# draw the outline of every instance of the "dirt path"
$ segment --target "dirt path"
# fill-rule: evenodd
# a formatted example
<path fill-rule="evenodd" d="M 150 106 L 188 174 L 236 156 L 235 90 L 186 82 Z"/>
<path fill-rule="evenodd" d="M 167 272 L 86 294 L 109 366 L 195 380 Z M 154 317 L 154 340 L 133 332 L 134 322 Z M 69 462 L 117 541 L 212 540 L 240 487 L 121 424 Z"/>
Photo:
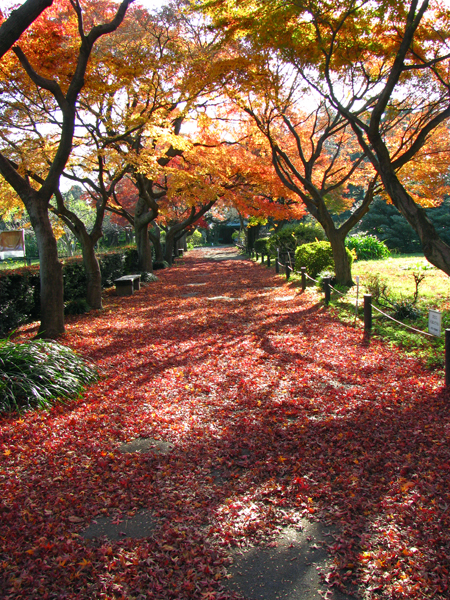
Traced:
<path fill-rule="evenodd" d="M 230 247 L 192 251 L 131 297 L 106 296 L 103 310 L 68 319 L 64 342 L 98 364 L 104 377 L 81 398 L 43 413 L 0 419 L 0 565 L 0 587 L 4 600 L 35 599 L 234 599 L 344 600 L 354 595 L 365 600 L 444 598 L 449 559 L 443 549 L 450 545 L 449 493 L 446 466 L 450 465 L 448 396 L 442 392 L 440 379 L 423 370 L 419 364 L 374 341 L 365 344 L 361 331 L 337 322 L 313 292 L 302 293 L 271 270 L 238 256 Z M 23 328 L 22 338 L 34 335 L 34 325 Z"/>

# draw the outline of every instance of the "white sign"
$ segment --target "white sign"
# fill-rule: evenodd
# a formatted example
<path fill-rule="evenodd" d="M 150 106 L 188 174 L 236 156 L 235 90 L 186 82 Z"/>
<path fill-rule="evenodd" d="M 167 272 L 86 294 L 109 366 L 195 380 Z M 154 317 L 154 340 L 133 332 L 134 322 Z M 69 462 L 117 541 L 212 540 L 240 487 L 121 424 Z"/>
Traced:
<path fill-rule="evenodd" d="M 440 311 L 430 310 L 429 313 L 428 332 L 437 337 L 441 336 L 441 325 L 442 315 Z"/>

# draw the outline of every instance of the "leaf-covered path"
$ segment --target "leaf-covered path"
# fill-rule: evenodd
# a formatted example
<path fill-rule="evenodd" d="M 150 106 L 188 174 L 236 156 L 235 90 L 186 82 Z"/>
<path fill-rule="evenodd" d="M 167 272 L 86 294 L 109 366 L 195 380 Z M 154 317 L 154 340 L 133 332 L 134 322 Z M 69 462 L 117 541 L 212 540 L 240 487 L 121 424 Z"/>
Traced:
<path fill-rule="evenodd" d="M 231 549 L 252 544 L 275 546 L 281 531 L 303 527 L 306 518 L 335 527 L 327 547 L 333 562 L 323 578 L 331 586 L 359 587 L 358 597 L 366 599 L 449 598 L 448 573 L 450 566 L 450 435 L 449 396 L 442 388 L 442 381 L 412 360 L 376 341 L 364 342 L 361 330 L 340 324 L 312 293 L 303 294 L 269 270 L 249 261 L 211 260 L 198 249 L 130 297 L 107 296 L 104 310 L 70 319 L 63 342 L 98 364 L 105 376 L 79 400 L 50 410 L 0 419 L 0 594 L 3 599 L 163 599 L 238 598 L 224 587 Z M 106 518 L 115 520 L 117 539 L 87 538 L 88 527 Z M 139 517 L 149 525 L 145 538 L 127 537 L 126 522 Z M 22 337 L 35 333 L 31 326 L 23 329 Z"/>

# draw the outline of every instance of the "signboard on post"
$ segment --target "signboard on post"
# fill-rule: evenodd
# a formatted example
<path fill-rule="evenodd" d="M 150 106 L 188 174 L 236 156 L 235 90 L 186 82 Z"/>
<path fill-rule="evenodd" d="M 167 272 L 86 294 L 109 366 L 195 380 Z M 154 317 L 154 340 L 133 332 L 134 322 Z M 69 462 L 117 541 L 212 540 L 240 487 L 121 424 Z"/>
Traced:
<path fill-rule="evenodd" d="M 442 315 L 440 311 L 430 310 L 429 312 L 429 316 L 428 329 L 429 333 L 440 338 L 441 334 L 441 327 Z"/>
<path fill-rule="evenodd" d="M 7 258 L 21 258 L 25 257 L 25 236 L 24 231 L 22 228 L 21 230 L 5 231 L 0 232 L 0 260 L 3 260 Z"/>

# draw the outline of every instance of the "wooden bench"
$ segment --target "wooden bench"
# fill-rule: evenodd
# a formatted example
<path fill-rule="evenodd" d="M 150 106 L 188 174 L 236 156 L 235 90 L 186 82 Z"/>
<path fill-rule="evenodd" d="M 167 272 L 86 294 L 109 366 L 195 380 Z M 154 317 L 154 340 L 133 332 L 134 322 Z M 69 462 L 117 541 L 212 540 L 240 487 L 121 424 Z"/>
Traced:
<path fill-rule="evenodd" d="M 118 296 L 131 295 L 135 291 L 140 289 L 140 281 L 141 277 L 140 273 L 135 275 L 129 275 L 123 276 L 115 280 L 114 281 L 116 288 L 116 292 Z"/>

